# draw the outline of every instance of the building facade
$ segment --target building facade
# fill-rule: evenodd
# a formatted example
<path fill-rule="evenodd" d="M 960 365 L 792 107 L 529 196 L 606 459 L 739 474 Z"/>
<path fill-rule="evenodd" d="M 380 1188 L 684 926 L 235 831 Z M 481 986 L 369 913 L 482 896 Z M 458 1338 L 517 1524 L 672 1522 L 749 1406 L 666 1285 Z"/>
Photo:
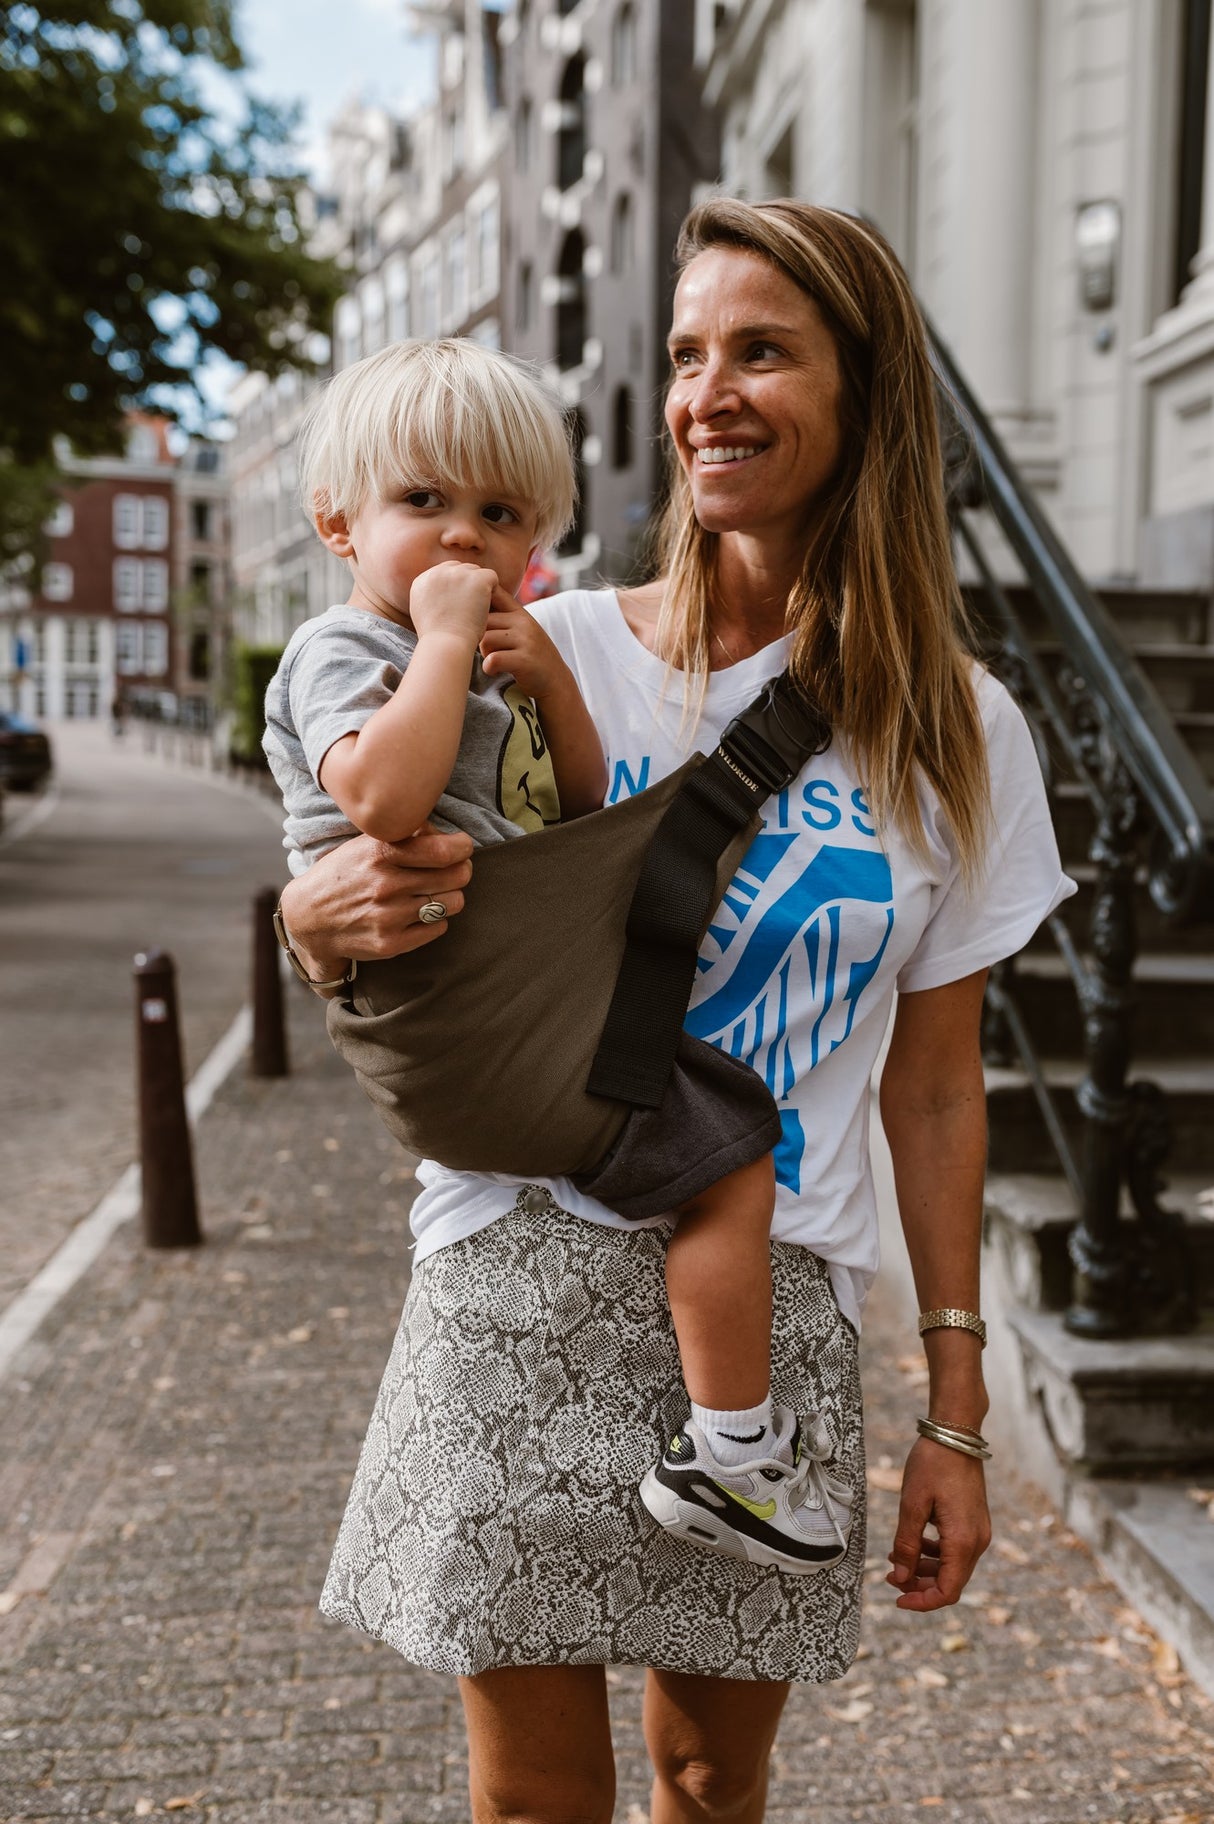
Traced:
<path fill-rule="evenodd" d="M 503 233 L 508 277 L 503 292 L 504 346 L 545 365 L 557 378 L 574 422 L 582 498 L 577 525 L 557 556 L 563 584 L 598 575 L 619 580 L 634 571 L 645 527 L 661 487 L 661 403 L 667 365 L 665 339 L 673 287 L 671 255 L 677 228 L 699 185 L 716 178 L 719 155 L 715 116 L 689 79 L 695 22 L 693 0 L 521 1 L 502 23 L 505 91 L 510 120 L 510 159 Z"/>
<path fill-rule="evenodd" d="M 47 529 L 47 556 L 36 575 L 9 583 L 0 613 L 8 651 L 7 698 L 9 706 L 30 716 L 54 718 L 107 716 L 116 697 L 173 690 L 173 626 L 171 594 L 175 559 L 175 464 L 165 420 L 133 414 L 124 455 L 84 460 L 66 456 L 61 464 L 66 481 Z"/>
<path fill-rule="evenodd" d="M 887 232 L 906 263 L 921 299 L 1087 576 L 1214 587 L 1214 107 L 1207 100 L 1211 77 L 1210 0 L 766 0 L 697 0 L 696 59 L 708 98 L 723 109 L 723 186 L 752 197 L 788 194 L 867 213 Z"/>

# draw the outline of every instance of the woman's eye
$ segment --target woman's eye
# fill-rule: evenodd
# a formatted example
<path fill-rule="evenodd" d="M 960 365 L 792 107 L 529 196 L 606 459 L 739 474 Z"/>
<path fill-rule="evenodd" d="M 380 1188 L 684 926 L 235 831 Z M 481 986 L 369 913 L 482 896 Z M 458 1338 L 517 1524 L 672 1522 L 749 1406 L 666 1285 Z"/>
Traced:
<path fill-rule="evenodd" d="M 418 489 L 408 492 L 404 497 L 406 504 L 418 510 L 435 508 L 442 505 L 441 496 L 432 491 Z"/>
<path fill-rule="evenodd" d="M 781 352 L 775 345 L 769 342 L 759 342 L 751 346 L 748 358 L 752 360 L 766 358 L 770 356 L 778 356 Z"/>
<path fill-rule="evenodd" d="M 695 350 L 688 348 L 674 349 L 671 353 L 671 362 L 675 370 L 685 369 L 691 366 L 697 358 Z"/>
<path fill-rule="evenodd" d="M 519 517 L 512 509 L 502 503 L 491 503 L 483 509 L 483 515 L 490 524 L 507 524 L 518 523 Z"/>

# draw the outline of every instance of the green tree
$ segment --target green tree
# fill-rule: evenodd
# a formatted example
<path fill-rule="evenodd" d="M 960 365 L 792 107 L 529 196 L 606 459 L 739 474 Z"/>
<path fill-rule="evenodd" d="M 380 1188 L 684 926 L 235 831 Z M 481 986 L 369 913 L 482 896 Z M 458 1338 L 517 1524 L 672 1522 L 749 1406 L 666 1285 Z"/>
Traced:
<path fill-rule="evenodd" d="M 230 0 L 60 0 L 38 5 L 0 5 L 0 417 L 0 467 L 46 477 L 59 436 L 84 455 L 120 447 L 123 412 L 134 405 L 173 413 L 198 392 L 194 375 L 212 351 L 270 373 L 307 365 L 308 326 L 324 327 L 340 285 L 335 269 L 308 256 L 301 227 L 301 177 L 293 167 L 290 112 L 262 104 L 244 89 Z M 19 519 L 6 506 L 9 478 L 0 472 L 0 552 L 22 542 L 31 514 L 30 483 L 24 486 Z M 232 82 L 208 81 L 227 71 Z"/>

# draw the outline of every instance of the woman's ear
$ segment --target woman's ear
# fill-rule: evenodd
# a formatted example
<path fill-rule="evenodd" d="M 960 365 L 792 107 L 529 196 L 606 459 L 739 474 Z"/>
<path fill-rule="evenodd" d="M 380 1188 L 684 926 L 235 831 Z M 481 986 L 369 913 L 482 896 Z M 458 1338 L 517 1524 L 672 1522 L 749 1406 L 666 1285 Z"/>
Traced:
<path fill-rule="evenodd" d="M 356 557 L 351 533 L 345 515 L 340 513 L 328 513 L 318 507 L 315 516 L 315 526 L 322 543 L 338 558 L 348 560 Z"/>

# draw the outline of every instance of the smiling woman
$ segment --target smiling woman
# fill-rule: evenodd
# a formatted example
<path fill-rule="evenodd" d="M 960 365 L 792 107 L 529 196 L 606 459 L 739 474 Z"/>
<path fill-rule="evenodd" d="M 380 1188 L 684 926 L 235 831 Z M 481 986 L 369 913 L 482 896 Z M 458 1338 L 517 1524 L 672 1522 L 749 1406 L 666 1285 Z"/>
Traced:
<path fill-rule="evenodd" d="M 770 1399 L 736 1412 L 679 1385 L 684 1211 L 665 1230 L 633 1232 L 578 1181 L 420 1166 L 414 1274 L 321 1600 L 326 1612 L 376 1635 L 416 1662 L 458 1675 L 469 1729 L 472 1819 L 607 1822 L 613 1814 L 614 1774 L 604 1666 L 646 1664 L 645 1735 L 655 1772 L 652 1824 L 763 1818 L 769 1755 L 790 1681 L 840 1678 L 855 1654 L 865 1567 L 864 1472 L 855 1333 L 877 1260 L 875 1197 L 867 1142 L 870 1082 L 899 996 L 881 1094 L 907 1243 L 923 1304 L 931 1402 L 907 1458 L 889 1578 L 899 1608 L 926 1612 L 957 1602 L 987 1541 L 978 1275 L 985 1131 L 979 1021 L 986 968 L 1017 950 L 1066 893 L 1032 741 L 1017 708 L 964 650 L 950 556 L 933 388 L 922 325 L 904 273 L 880 235 L 852 217 L 801 203 L 715 200 L 694 211 L 680 236 L 667 411 L 672 482 L 655 579 L 632 589 L 568 592 L 536 606 L 535 618 L 570 670 L 610 759 L 607 822 L 650 786 L 665 791 L 695 745 L 711 749 L 776 673 L 788 669 L 834 736 L 765 800 L 760 828 L 702 935 L 684 1033 L 761 1084 L 775 1106 L 771 1247 Z M 392 959 L 435 939 L 418 906 L 490 888 L 494 869 L 432 833 L 388 851 L 356 839 L 284 895 L 285 921 L 318 976 L 336 976 L 347 958 Z M 741 1209 L 722 1228 L 709 1279 L 718 1303 L 697 1344 L 711 1369 L 730 1361 L 749 1309 Z M 822 1540 L 809 1574 L 751 1552 L 803 1470 Z M 771 1398 L 802 1415 L 789 1463 L 778 1426 L 767 1460 L 739 1458 L 772 1418 Z M 476 985 L 528 1018 L 508 936 L 499 970 L 481 970 Z M 484 1020 L 444 1029 L 444 1051 L 483 1043 Z M 508 1082 L 519 1045 L 510 1041 L 479 1061 Z M 636 1491 L 648 1438 L 671 1440 Z M 455 1113 L 470 1128 L 482 1112 L 472 1095 Z M 559 1014 L 578 1018 L 576 994 L 556 992 Z"/>

